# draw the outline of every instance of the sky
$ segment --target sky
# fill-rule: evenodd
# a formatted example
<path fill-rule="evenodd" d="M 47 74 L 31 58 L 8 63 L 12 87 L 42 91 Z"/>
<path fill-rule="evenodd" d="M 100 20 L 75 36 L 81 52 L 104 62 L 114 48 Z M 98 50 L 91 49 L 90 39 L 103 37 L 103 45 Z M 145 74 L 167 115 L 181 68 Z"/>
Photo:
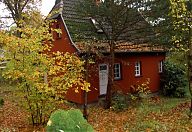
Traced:
<path fill-rule="evenodd" d="M 42 0 L 42 7 L 41 5 L 40 10 L 44 16 L 47 16 L 48 14 L 51 10 L 55 3 L 55 0 Z M 5 7 L 1 4 L 0 5 L 0 17 L 4 16 L 9 14 L 9 12 L 5 10 L 4 11 Z M 10 26 L 12 22 L 8 20 L 8 22 L 6 22 L 9 28 L 9 24 Z"/>
<path fill-rule="evenodd" d="M 52 8 L 54 6 L 55 0 L 42 0 L 42 8 L 40 9 L 42 13 L 44 16 L 48 15 L 49 12 Z"/>
<path fill-rule="evenodd" d="M 48 14 L 54 5 L 55 1 L 56 0 L 42 0 L 42 7 L 40 9 L 43 15 L 46 15 L 44 16 L 48 15 Z M 5 8 L 1 3 L 0 6 L 0 15 L 1 15 L 6 13 L 7 12 L 2 10 Z"/>

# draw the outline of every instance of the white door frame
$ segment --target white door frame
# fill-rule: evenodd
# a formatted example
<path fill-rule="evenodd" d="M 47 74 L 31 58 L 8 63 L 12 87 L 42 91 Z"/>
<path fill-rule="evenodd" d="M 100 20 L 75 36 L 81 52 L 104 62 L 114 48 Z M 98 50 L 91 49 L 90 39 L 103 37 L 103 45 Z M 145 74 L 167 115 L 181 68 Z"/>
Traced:
<path fill-rule="evenodd" d="M 104 64 L 99 64 L 99 95 L 106 95 L 107 91 L 108 79 L 108 70 L 109 72 L 108 64 L 106 64 L 102 63 Z M 100 69 L 103 68 L 105 69 Z"/>

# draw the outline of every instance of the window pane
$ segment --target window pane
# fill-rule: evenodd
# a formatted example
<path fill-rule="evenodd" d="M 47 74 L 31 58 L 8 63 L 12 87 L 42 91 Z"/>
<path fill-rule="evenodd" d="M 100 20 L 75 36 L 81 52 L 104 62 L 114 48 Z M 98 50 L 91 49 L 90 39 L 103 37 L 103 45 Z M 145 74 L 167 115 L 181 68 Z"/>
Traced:
<path fill-rule="evenodd" d="M 136 62 L 135 65 L 135 76 L 140 76 L 140 68 L 141 70 L 140 66 L 140 62 Z"/>
<path fill-rule="evenodd" d="M 159 64 L 159 71 L 160 73 L 163 72 L 163 61 L 160 61 Z"/>
<path fill-rule="evenodd" d="M 120 79 L 121 78 L 120 69 L 120 64 L 114 64 L 114 79 Z"/>
<path fill-rule="evenodd" d="M 107 65 L 102 65 L 101 67 L 100 65 L 100 70 L 107 70 Z"/>

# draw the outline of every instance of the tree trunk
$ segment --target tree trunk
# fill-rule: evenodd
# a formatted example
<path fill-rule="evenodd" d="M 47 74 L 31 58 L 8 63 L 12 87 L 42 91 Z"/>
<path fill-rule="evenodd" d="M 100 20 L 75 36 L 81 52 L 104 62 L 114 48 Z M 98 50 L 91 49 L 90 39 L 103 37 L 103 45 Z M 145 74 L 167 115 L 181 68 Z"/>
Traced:
<path fill-rule="evenodd" d="M 189 117 L 191 118 L 192 116 L 192 45 L 191 41 L 192 37 L 191 28 L 189 25 L 189 44 L 188 49 L 189 47 L 188 56 L 188 76 L 189 86 L 189 90 L 191 97 L 189 98 L 191 98 L 190 113 Z"/>
<path fill-rule="evenodd" d="M 109 68 L 108 83 L 107 88 L 106 101 L 105 108 L 108 109 L 111 107 L 112 95 L 112 91 L 114 84 L 114 69 L 113 71 L 114 67 L 114 56 L 115 58 L 114 51 L 115 45 L 113 40 L 110 40 L 109 44 L 110 46 L 110 53 Z"/>
<path fill-rule="evenodd" d="M 88 49 L 87 53 L 85 57 L 85 70 L 86 68 L 85 73 L 85 81 L 88 82 L 89 74 L 89 63 L 90 51 L 90 47 L 88 44 L 88 48 L 86 49 Z M 87 104 L 87 96 L 88 96 L 86 91 L 84 89 L 83 93 L 84 99 L 83 114 L 84 118 L 87 119 L 88 119 Z"/>
<path fill-rule="evenodd" d="M 190 119 L 192 116 L 192 61 L 191 63 L 192 56 L 192 52 L 190 49 L 188 56 L 188 84 L 190 95 L 191 100 L 190 111 Z"/>

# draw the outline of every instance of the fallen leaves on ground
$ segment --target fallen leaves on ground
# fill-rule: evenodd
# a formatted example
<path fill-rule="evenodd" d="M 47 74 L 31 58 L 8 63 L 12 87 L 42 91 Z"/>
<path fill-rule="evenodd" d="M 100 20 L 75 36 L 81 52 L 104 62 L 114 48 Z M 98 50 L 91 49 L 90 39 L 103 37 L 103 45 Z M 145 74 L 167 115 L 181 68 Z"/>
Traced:
<path fill-rule="evenodd" d="M 110 110 L 106 110 L 100 107 L 92 107 L 94 108 L 90 108 L 89 115 L 89 123 L 93 126 L 96 131 L 103 132 L 108 132 L 112 131 L 117 132 L 124 132 L 124 126 L 127 121 L 133 122 L 134 124 L 136 113 L 136 109 L 129 109 L 123 112 L 117 112 L 119 113 L 112 111 L 114 110 L 108 109 Z"/>
<path fill-rule="evenodd" d="M 182 131 L 187 132 L 192 132 L 192 120 L 189 120 L 187 113 L 187 111 L 189 108 L 189 103 L 188 101 L 180 104 L 175 107 L 165 111 L 150 111 L 146 114 L 144 110 L 139 112 L 138 108 L 135 108 L 131 107 L 121 112 L 116 112 L 110 109 L 106 110 L 100 107 L 96 107 L 90 108 L 89 113 L 89 123 L 93 126 L 96 131 L 101 132 L 121 132 L 138 131 L 142 131 L 149 132 L 153 131 L 166 132 L 164 131 L 178 132 Z M 158 98 L 154 99 L 153 97 L 150 101 L 151 103 L 155 103 L 156 105 L 161 104 L 164 102 Z"/>
<path fill-rule="evenodd" d="M 2 129 L 7 130 L 5 129 L 12 131 L 19 131 L 19 129 L 27 127 L 28 123 L 28 115 L 25 111 L 15 104 L 9 101 L 5 100 L 5 102 L 2 108 L 0 108 L 0 117 L 1 115 L 0 122 L 0 130 Z"/>
<path fill-rule="evenodd" d="M 162 105 L 168 103 L 164 101 L 170 99 L 161 99 L 161 97 L 156 97 L 150 99 L 144 108 L 140 106 L 136 107 L 131 106 L 121 112 L 117 112 L 111 109 L 104 109 L 98 105 L 90 106 L 88 110 L 89 114 L 88 121 L 93 127 L 97 132 L 118 132 L 141 131 L 149 132 L 156 131 L 163 132 L 165 131 L 178 132 L 182 131 L 187 132 L 192 132 L 192 120 L 188 119 L 187 111 L 189 108 L 189 101 L 180 102 L 176 105 L 168 109 L 163 109 Z M 29 114 L 22 108 L 17 104 L 13 102 L 6 97 L 4 106 L 0 110 L 0 129 L 8 130 L 12 131 L 32 132 L 45 131 L 45 129 L 41 126 L 34 127 L 29 124 Z M 71 109 L 71 104 L 66 105 L 62 105 L 58 107 L 65 109 Z M 148 105 L 152 106 L 145 108 Z M 150 109 L 154 107 L 155 110 Z M 168 102 L 171 103 L 171 101 Z"/>

